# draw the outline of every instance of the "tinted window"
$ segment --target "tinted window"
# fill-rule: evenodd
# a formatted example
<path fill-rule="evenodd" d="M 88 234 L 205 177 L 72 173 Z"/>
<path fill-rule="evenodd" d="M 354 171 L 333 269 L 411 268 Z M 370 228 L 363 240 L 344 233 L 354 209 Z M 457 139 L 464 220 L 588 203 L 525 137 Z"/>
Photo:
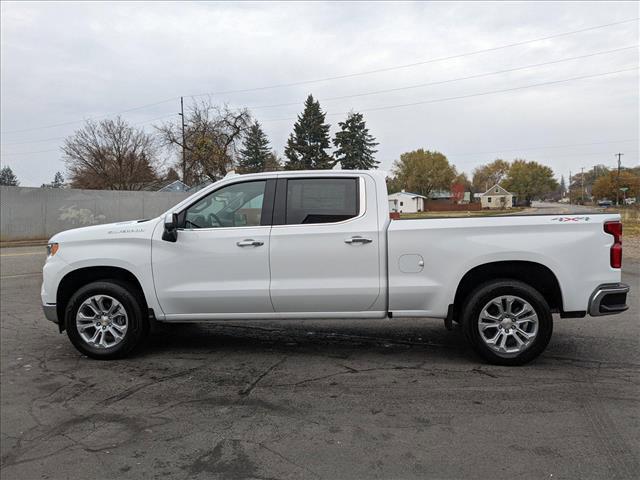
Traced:
<path fill-rule="evenodd" d="M 186 210 L 185 225 L 186 229 L 203 228 L 213 228 L 247 226 L 260 226 L 266 181 L 256 181 L 229 185 L 213 192 L 191 206 Z"/>
<path fill-rule="evenodd" d="M 358 196 L 358 179 L 342 178 L 318 178 L 316 179 L 289 179 L 287 183 L 286 224 L 304 224 L 338 222 L 357 216 L 359 207 Z"/>

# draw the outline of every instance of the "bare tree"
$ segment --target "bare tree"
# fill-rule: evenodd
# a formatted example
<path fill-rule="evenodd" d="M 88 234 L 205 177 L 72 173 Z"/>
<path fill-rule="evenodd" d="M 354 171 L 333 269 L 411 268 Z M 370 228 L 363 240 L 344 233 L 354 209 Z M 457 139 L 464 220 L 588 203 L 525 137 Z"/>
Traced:
<path fill-rule="evenodd" d="M 175 165 L 176 169 L 181 173 L 182 181 L 192 186 L 207 180 L 215 181 L 223 177 L 230 170 L 234 168 L 241 145 L 241 141 L 251 123 L 250 113 L 246 109 L 234 110 L 226 106 L 214 106 L 206 101 L 194 103 L 185 114 L 185 140 L 183 144 L 181 124 L 175 123 L 167 123 L 157 127 L 164 145 L 174 149 L 181 154 L 184 147 L 185 155 L 185 164 L 183 169 L 182 158 Z"/>
<path fill-rule="evenodd" d="M 108 119 L 97 122 L 89 120 L 83 127 L 65 140 L 62 149 L 67 166 L 72 187 L 77 188 L 123 190 L 141 190 L 146 185 L 157 180 L 158 161 L 153 137 L 143 130 L 134 127 L 118 116 L 115 120 Z"/>

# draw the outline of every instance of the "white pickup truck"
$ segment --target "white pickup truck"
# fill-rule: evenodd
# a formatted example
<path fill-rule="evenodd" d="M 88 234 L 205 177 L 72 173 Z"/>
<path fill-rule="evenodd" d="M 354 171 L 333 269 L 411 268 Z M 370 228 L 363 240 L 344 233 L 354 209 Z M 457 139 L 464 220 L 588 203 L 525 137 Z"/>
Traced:
<path fill-rule="evenodd" d="M 538 356 L 546 348 L 552 333 L 552 312 L 564 317 L 600 316 L 625 311 L 629 287 L 621 283 L 621 222 L 618 214 L 516 216 L 391 220 L 384 174 L 374 171 L 298 171 L 229 176 L 186 199 L 159 218 L 87 227 L 61 232 L 50 239 L 41 294 L 46 317 L 59 325 L 80 352 L 97 359 L 121 358 L 142 342 L 154 322 L 179 322 L 278 319 L 392 319 L 401 322 L 403 317 L 432 317 L 460 323 L 470 345 L 487 361 L 505 365 L 523 364 Z"/>

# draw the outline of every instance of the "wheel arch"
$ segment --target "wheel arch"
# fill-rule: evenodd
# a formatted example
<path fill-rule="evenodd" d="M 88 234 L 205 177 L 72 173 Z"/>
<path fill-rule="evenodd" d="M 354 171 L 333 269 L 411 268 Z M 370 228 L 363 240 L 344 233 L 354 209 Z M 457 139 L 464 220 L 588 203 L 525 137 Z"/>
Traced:
<path fill-rule="evenodd" d="M 481 284 L 494 279 L 510 279 L 517 280 L 529 285 L 539 291 L 548 302 L 552 312 L 563 312 L 563 306 L 562 291 L 557 277 L 551 269 L 540 263 L 529 261 L 515 261 L 510 260 L 491 262 L 476 266 L 466 272 L 459 282 L 454 298 L 453 307 L 449 309 L 455 319 L 459 318 L 465 299 Z"/>
<path fill-rule="evenodd" d="M 58 286 L 56 293 L 56 308 L 58 317 L 60 320 L 58 324 L 61 332 L 65 329 L 65 325 L 64 318 L 67 305 L 73 294 L 81 287 L 89 283 L 101 280 L 118 280 L 126 283 L 130 285 L 134 288 L 136 295 L 140 298 L 143 303 L 142 308 L 145 313 L 148 309 L 148 303 L 141 283 L 134 273 L 124 268 L 113 266 L 91 266 L 76 269 L 69 272 L 63 277 Z"/>

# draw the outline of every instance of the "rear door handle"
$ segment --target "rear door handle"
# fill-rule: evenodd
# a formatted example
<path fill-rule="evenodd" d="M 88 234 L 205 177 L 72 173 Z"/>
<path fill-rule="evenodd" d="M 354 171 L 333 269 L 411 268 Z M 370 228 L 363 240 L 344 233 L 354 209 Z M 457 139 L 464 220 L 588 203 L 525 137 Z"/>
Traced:
<path fill-rule="evenodd" d="M 359 236 L 355 236 L 345 240 L 345 243 L 350 244 L 364 244 L 371 243 L 372 239 Z"/>
<path fill-rule="evenodd" d="M 235 244 L 240 247 L 250 247 L 250 246 L 254 247 L 258 247 L 264 245 L 264 243 L 260 241 L 256 241 L 252 239 L 244 239 L 246 240 L 236 242 L 238 243 Z"/>

